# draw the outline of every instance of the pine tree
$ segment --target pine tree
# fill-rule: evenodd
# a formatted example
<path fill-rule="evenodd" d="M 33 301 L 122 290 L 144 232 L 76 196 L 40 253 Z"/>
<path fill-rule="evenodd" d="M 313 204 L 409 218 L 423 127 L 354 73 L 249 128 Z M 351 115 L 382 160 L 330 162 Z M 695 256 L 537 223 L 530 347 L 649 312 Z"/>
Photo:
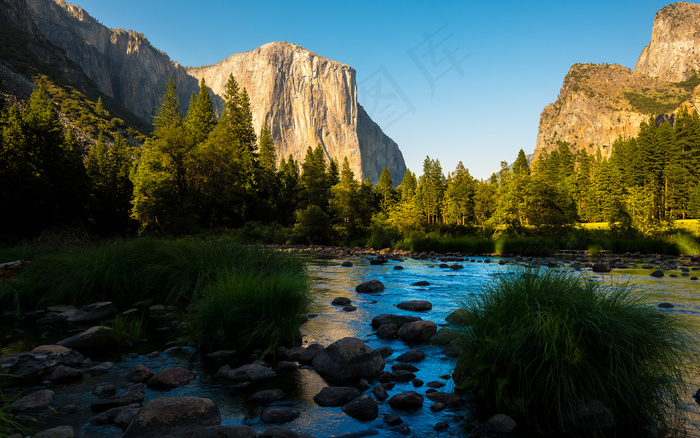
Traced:
<path fill-rule="evenodd" d="M 447 223 L 466 225 L 474 220 L 474 202 L 475 192 L 474 181 L 468 171 L 460 160 L 455 170 L 448 179 L 447 185 L 444 198 L 445 205 L 444 210 Z M 525 169 L 519 168 L 518 172 L 523 172 Z"/>
<path fill-rule="evenodd" d="M 385 166 L 381 173 L 379 181 L 375 187 L 375 191 L 377 194 L 380 201 L 380 208 L 383 213 L 387 214 L 389 210 L 394 203 L 395 202 L 396 192 L 393 187 L 393 182 L 389 171 Z"/>
<path fill-rule="evenodd" d="M 524 149 L 520 149 L 516 160 L 513 165 L 513 172 L 516 174 L 530 174 L 530 169 L 528 160 L 523 150 Z"/>
<path fill-rule="evenodd" d="M 196 97 L 193 92 L 190 102 L 187 116 L 185 122 L 193 143 L 198 144 L 202 143 L 206 140 L 216 124 L 216 120 L 214 110 L 214 104 L 204 79 L 200 81 L 199 93 Z"/>
<path fill-rule="evenodd" d="M 355 179 L 354 174 L 350 168 L 347 158 L 345 156 L 340 174 L 339 182 L 332 187 L 329 203 L 329 207 L 333 218 L 333 226 L 336 233 L 341 239 L 347 239 L 357 234 L 361 227 L 361 222 L 358 211 L 359 201 L 359 184 Z"/>

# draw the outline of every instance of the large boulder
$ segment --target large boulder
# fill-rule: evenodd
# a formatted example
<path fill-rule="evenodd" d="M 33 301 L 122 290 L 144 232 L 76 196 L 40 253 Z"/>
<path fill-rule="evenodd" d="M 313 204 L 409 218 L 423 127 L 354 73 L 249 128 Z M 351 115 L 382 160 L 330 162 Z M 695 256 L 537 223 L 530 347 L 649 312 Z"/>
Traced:
<path fill-rule="evenodd" d="M 385 363 L 381 354 L 367 346 L 360 338 L 347 337 L 333 343 L 317 354 L 312 363 L 313 367 L 326 379 L 339 382 L 352 382 L 363 378 L 371 379 L 379 375 L 384 368 Z"/>
<path fill-rule="evenodd" d="M 359 391 L 358 388 L 341 386 L 342 387 L 324 387 L 318 394 L 314 396 L 314 400 L 319 406 L 328 407 L 336 407 L 341 406 L 349 402 L 359 395 Z"/>
<path fill-rule="evenodd" d="M 191 397 L 162 397 L 150 401 L 141 409 L 124 433 L 123 438 L 186 438 L 191 436 L 194 431 L 210 426 L 219 425 L 221 421 L 221 415 L 218 407 L 211 399 Z"/>
<path fill-rule="evenodd" d="M 437 324 L 431 321 L 416 321 L 404 325 L 398 330 L 398 338 L 404 341 L 417 343 L 426 341 L 437 332 Z"/>
<path fill-rule="evenodd" d="M 378 406 L 376 401 L 368 395 L 363 395 L 346 404 L 342 408 L 343 412 L 352 417 L 362 421 L 371 421 L 377 418 L 378 414 Z"/>
<path fill-rule="evenodd" d="M 384 291 L 385 287 L 379 280 L 371 280 L 366 282 L 362 283 L 356 287 L 356 292 L 361 293 L 372 293 Z"/>
<path fill-rule="evenodd" d="M 257 381 L 274 377 L 277 375 L 273 370 L 258 364 L 246 364 L 234 369 L 228 370 L 224 375 L 230 380 L 237 382 L 252 381 Z"/>
<path fill-rule="evenodd" d="M 282 423 L 291 421 L 299 417 L 300 413 L 298 409 L 292 407 L 276 406 L 263 409 L 261 416 L 261 421 L 268 424 L 271 423 Z"/>

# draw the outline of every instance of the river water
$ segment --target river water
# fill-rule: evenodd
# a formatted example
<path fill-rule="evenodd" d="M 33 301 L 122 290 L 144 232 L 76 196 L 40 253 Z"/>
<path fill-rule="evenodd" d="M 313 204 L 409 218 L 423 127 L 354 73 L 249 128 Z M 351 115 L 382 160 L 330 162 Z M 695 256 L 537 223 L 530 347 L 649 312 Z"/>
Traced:
<path fill-rule="evenodd" d="M 409 259 L 371 266 L 366 258 L 352 257 L 344 259 L 308 257 L 309 272 L 314 281 L 315 308 L 311 317 L 302 329 L 304 345 L 316 342 L 325 346 L 347 336 L 362 338 L 372 349 L 386 344 L 396 352 L 387 359 L 387 369 L 395 363 L 394 358 L 412 348 L 423 349 L 427 357 L 418 364 L 417 378 L 425 382 L 440 381 L 447 385 L 439 391 L 452 391 L 454 387 L 450 375 L 456 361 L 441 353 L 442 347 L 428 345 L 410 346 L 401 341 L 378 339 L 370 325 L 372 317 L 384 313 L 415 315 L 436 322 L 438 327 L 446 326 L 445 318 L 457 308 L 456 300 L 478 295 L 483 284 L 493 281 L 512 270 L 512 265 L 498 265 L 498 258 L 490 261 L 481 256 L 461 263 L 463 269 L 456 270 L 440 268 L 437 261 Z M 259 420 L 264 407 L 249 400 L 249 396 L 257 390 L 280 388 L 286 395 L 274 404 L 297 407 L 301 412 L 300 417 L 283 426 L 318 437 L 328 437 L 354 432 L 365 432 L 384 437 L 403 436 L 382 422 L 383 414 L 398 413 L 415 437 L 466 437 L 472 421 L 465 420 L 469 408 L 432 412 L 429 407 L 432 403 L 426 398 L 423 408 L 412 412 L 393 411 L 386 402 L 380 404 L 379 418 L 369 423 L 349 418 L 340 408 L 318 407 L 312 399 L 327 383 L 309 367 L 301 367 L 298 371 L 244 387 L 237 387 L 215 378 L 216 366 L 205 364 L 191 353 L 149 358 L 144 355 L 151 346 L 137 346 L 140 356 L 128 359 L 116 351 L 92 359 L 118 361 L 116 368 L 105 376 L 90 377 L 77 384 L 64 385 L 57 391 L 56 412 L 68 404 L 87 406 L 96 399 L 91 393 L 97 383 L 120 381 L 139 362 L 156 372 L 170 366 L 184 366 L 193 370 L 198 377 L 195 381 L 166 393 L 147 389 L 145 401 L 166 395 L 186 395 L 212 398 L 220 406 L 224 425 L 246 424 L 260 432 L 268 427 Z M 700 330 L 700 282 L 691 280 L 679 271 L 668 271 L 666 277 L 658 279 L 649 276 L 650 269 L 614 269 L 612 274 L 595 274 L 582 270 L 580 275 L 587 275 L 600 281 L 628 281 L 653 305 L 663 302 L 673 303 L 675 308 L 658 310 L 676 313 Z M 700 387 L 700 372 L 689 377 L 687 404 L 689 415 L 688 433 L 694 437 L 700 437 L 700 419 L 699 406 L 691 397 Z M 121 431 L 113 426 L 93 426 L 89 424 L 90 412 L 84 410 L 73 416 L 88 436 L 121 436 Z M 411 312 L 398 309 L 395 304 L 413 299 L 431 301 L 433 308 L 427 312 Z M 386 287 L 385 292 L 374 294 L 357 294 L 354 289 L 358 284 L 371 279 L 380 280 Z M 332 306 L 330 301 L 339 296 L 348 297 L 358 309 L 352 312 L 344 312 L 341 306 Z M 389 395 L 411 390 L 424 394 L 426 386 L 415 388 L 411 382 L 395 384 Z M 37 425 L 61 424 L 61 414 L 48 419 L 44 418 Z M 435 432 L 433 428 L 437 422 L 448 422 L 447 431 Z M 25 341 L 27 349 L 48 341 L 44 340 Z M 342 260 L 352 261 L 353 267 L 340 267 Z M 428 281 L 430 286 L 411 286 L 417 281 Z M 517 435 L 532 437 L 525 430 Z M 400 264 L 404 269 L 393 269 Z M 669 274 L 679 275 L 673 279 Z"/>

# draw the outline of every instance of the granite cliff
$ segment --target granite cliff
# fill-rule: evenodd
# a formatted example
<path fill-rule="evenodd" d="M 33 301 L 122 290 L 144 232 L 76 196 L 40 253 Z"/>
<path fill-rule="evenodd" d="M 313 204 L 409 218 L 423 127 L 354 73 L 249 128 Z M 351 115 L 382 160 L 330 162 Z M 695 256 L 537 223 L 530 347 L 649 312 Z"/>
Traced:
<path fill-rule="evenodd" d="M 249 92 L 254 126 L 258 133 L 265 123 L 270 127 L 280 158 L 292 155 L 295 160 L 303 160 L 308 146 L 322 145 L 327 158 L 336 158 L 341 162 L 347 156 L 351 168 L 357 177 L 369 177 L 373 183 L 378 182 L 382 169 L 386 166 L 397 181 L 407 171 L 399 148 L 369 117 L 358 103 L 355 70 L 347 65 L 325 58 L 294 44 L 283 42 L 273 42 L 248 52 L 235 54 L 212 66 L 188 69 L 188 73 L 198 79 L 203 79 L 215 94 L 221 95 L 230 74 L 234 76 L 241 87 Z"/>
<path fill-rule="evenodd" d="M 383 168 L 387 167 L 397 182 L 403 177 L 406 167 L 400 149 L 369 117 L 358 103 L 354 69 L 293 44 L 274 42 L 249 52 L 235 54 L 215 65 L 187 70 L 150 44 L 144 35 L 121 29 L 108 29 L 81 9 L 62 0 L 25 0 L 33 21 L 46 39 L 64 50 L 67 57 L 82 67 L 86 75 L 94 81 L 102 92 L 114 98 L 149 122 L 160 105 L 160 100 L 171 75 L 175 80 L 181 105 L 185 111 L 191 93 L 198 91 L 198 79 L 203 78 L 217 97 L 231 73 L 250 96 L 254 127 L 258 133 L 264 123 L 271 127 L 279 158 L 291 156 L 303 160 L 308 146 L 322 145 L 328 159 L 336 158 L 341 162 L 346 156 L 356 176 L 376 183 Z"/>
<path fill-rule="evenodd" d="M 625 67 L 614 64 L 574 64 L 564 79 L 562 88 L 556 102 L 546 106 L 541 114 L 534 159 L 538 158 L 545 151 L 550 152 L 557 147 L 558 142 L 568 142 L 574 151 L 583 150 L 593 154 L 599 151 L 604 158 L 610 155 L 612 143 L 619 137 L 626 138 L 637 136 L 640 123 L 653 116 L 658 120 L 673 120 L 673 115 L 681 106 L 693 109 L 700 98 L 699 80 L 696 72 L 700 69 L 700 5 L 683 2 L 664 7 L 656 14 L 650 44 L 644 48 L 633 71 Z"/>

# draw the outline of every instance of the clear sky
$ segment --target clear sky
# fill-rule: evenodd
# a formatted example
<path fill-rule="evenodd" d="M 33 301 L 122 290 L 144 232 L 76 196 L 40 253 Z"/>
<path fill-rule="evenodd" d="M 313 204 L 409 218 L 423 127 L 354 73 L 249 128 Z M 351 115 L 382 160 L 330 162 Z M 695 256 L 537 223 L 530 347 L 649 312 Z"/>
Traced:
<path fill-rule="evenodd" d="M 445 173 L 452 171 L 460 160 L 476 178 L 487 178 L 500 168 L 500 161 L 513 162 L 521 148 L 528 154 L 534 153 L 540 113 L 546 105 L 555 101 L 567 71 L 573 63 L 617 63 L 632 69 L 642 49 L 649 43 L 655 13 L 670 2 L 654 0 L 522 1 L 299 1 L 249 1 L 73 0 L 77 4 L 108 27 L 132 29 L 144 33 L 151 43 L 183 66 L 211 65 L 235 53 L 249 51 L 271 41 L 287 41 L 356 68 L 359 100 L 368 113 L 399 146 L 410 169 L 421 175 L 424 157 L 439 159 Z"/>

